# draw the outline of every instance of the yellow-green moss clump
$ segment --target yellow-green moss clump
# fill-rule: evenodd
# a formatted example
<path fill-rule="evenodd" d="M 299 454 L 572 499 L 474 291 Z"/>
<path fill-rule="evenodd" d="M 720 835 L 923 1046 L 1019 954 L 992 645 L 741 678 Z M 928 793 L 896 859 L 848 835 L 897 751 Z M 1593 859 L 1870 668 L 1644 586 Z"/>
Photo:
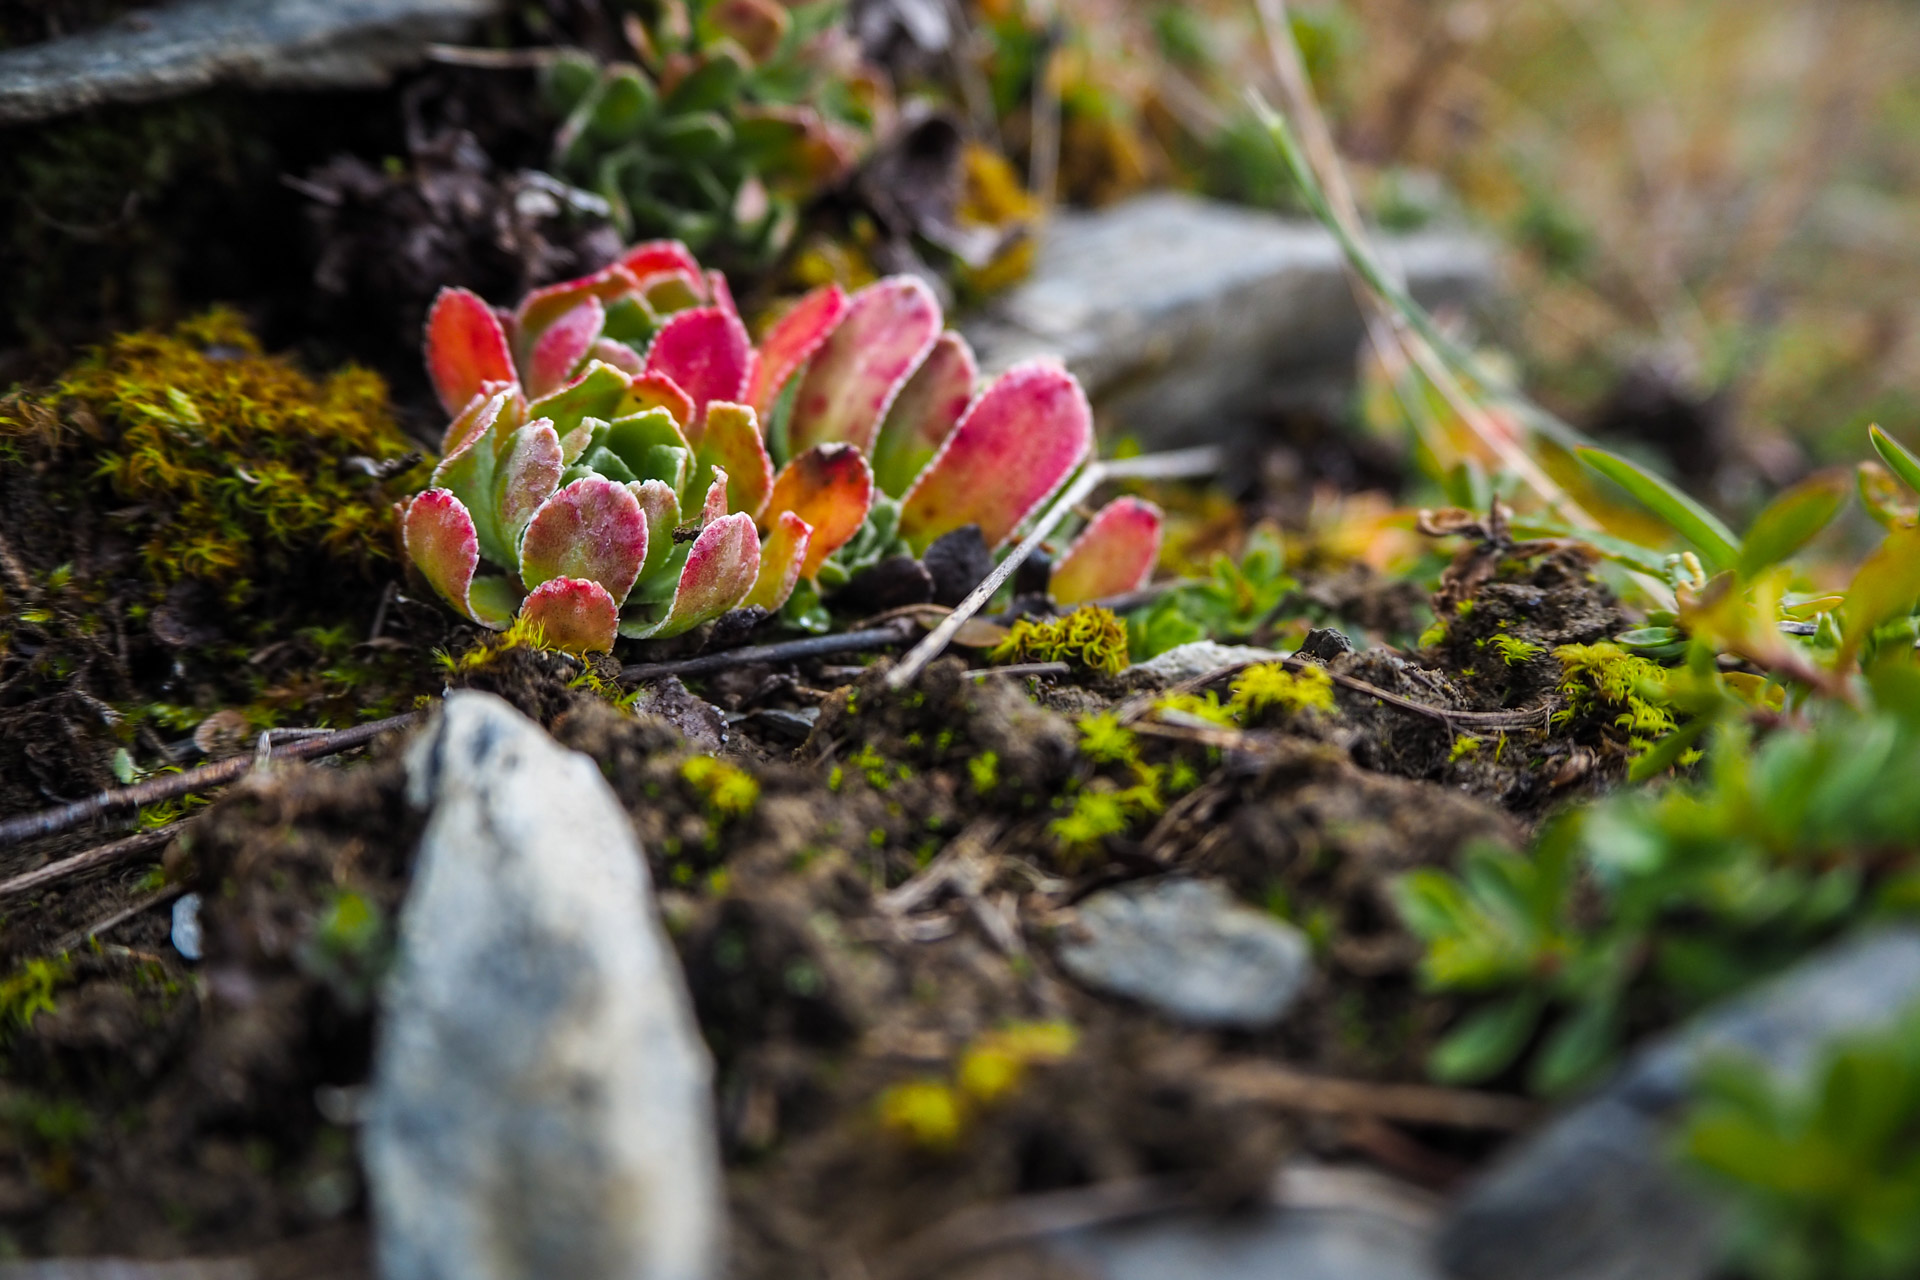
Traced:
<path fill-rule="evenodd" d="M 165 333 L 123 334 L 85 358 L 44 395 L 14 394 L 0 401 L 0 462 L 21 460 L 29 443 L 52 447 L 122 504 L 147 574 L 161 589 L 187 577 L 216 582 L 237 600 L 259 579 L 313 554 L 359 566 L 392 554 L 391 501 L 418 478 L 391 475 L 413 451 L 388 412 L 384 382 L 372 372 L 350 367 L 316 382 L 281 358 L 264 355 L 236 313 L 218 309 Z"/>
<path fill-rule="evenodd" d="M 1677 727 L 1674 716 L 1665 705 L 1667 670 L 1650 660 L 1629 653 L 1612 642 L 1562 645 L 1553 650 L 1565 673 L 1559 688 L 1568 704 L 1552 718 L 1557 725 L 1611 713 L 1611 722 L 1627 731 L 1631 745 L 1643 747 Z"/>
<path fill-rule="evenodd" d="M 1007 638 L 988 654 L 991 661 L 1002 664 L 1046 662 L 1066 662 L 1091 671 L 1109 675 L 1117 674 L 1129 665 L 1128 639 L 1125 625 L 1108 609 L 1086 604 L 1062 617 L 1042 620 L 1022 619 L 1015 622 Z"/>

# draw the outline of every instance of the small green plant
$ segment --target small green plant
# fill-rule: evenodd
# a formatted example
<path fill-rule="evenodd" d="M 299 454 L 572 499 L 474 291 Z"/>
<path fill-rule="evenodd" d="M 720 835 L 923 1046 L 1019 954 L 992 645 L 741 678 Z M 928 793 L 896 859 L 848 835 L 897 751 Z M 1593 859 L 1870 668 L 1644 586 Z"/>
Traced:
<path fill-rule="evenodd" d="M 1280 606 L 1298 584 L 1285 571 L 1284 545 L 1278 530 L 1262 523 L 1251 532 L 1239 563 L 1224 554 L 1214 556 L 1203 583 L 1172 589 L 1151 605 L 1130 614 L 1127 620 L 1129 643 L 1134 659 L 1144 661 L 1177 646 L 1206 638 L 1226 639 L 1247 637 Z"/>
<path fill-rule="evenodd" d="M 0 982 L 0 1044 L 16 1030 L 25 1030 L 31 1027 L 34 1017 L 41 1012 L 53 1012 L 55 991 L 71 977 L 71 962 L 64 955 L 51 958 L 38 958 L 27 961 Z"/>
<path fill-rule="evenodd" d="M 1701 1073 L 1680 1145 L 1685 1161 L 1728 1193 L 1736 1213 L 1732 1261 L 1756 1280 L 1897 1280 L 1920 1273 L 1920 1162 L 1916 1162 L 1912 1136 L 1920 1129 L 1920 1009 L 1914 1009 L 1884 1029 L 1839 1040 L 1827 1047 L 1810 1080 L 1784 1084 L 1760 1061 L 1734 1056 L 1712 1060 Z"/>
<path fill-rule="evenodd" d="M 331 894 L 295 955 L 302 970 L 327 986 L 344 1008 L 356 1013 L 368 1008 L 391 956 L 391 938 L 387 920 L 379 906 L 356 891 L 340 890 Z"/>
<path fill-rule="evenodd" d="M 1120 724 L 1116 714 L 1105 712 L 1081 717 L 1078 722 L 1081 753 L 1096 763 L 1131 764 L 1139 761 L 1139 744 L 1135 734 Z"/>
<path fill-rule="evenodd" d="M 984 796 L 992 792 L 999 782 L 999 758 L 996 752 L 987 749 L 967 761 L 971 785 L 977 795 Z"/>
<path fill-rule="evenodd" d="M 1641 750 L 1676 728 L 1676 720 L 1668 705 L 1668 670 L 1645 658 L 1630 653 L 1611 641 L 1588 645 L 1562 645 L 1553 650 L 1565 673 L 1559 687 L 1568 704 L 1554 715 L 1554 724 L 1566 724 L 1610 713 L 1612 724 L 1627 731 L 1630 744 Z"/>
<path fill-rule="evenodd" d="M 892 1086 L 881 1094 L 876 1107 L 882 1126 L 914 1145 L 936 1152 L 949 1151 L 959 1144 L 967 1119 L 1015 1093 L 1033 1066 L 1062 1062 L 1071 1056 L 1079 1042 L 1076 1030 L 1065 1022 L 1016 1023 L 977 1037 L 960 1056 L 952 1081 L 927 1077 Z"/>
<path fill-rule="evenodd" d="M 1128 630 L 1110 610 L 1096 605 L 1083 605 L 1065 616 L 1039 620 L 1023 618 L 1015 622 L 1007 638 L 989 652 L 990 660 L 997 663 L 1066 662 L 1089 671 L 1112 676 L 1129 666 Z"/>
<path fill-rule="evenodd" d="M 1288 715 L 1310 710 L 1331 712 L 1335 709 L 1332 679 L 1326 671 L 1317 667 L 1304 667 L 1296 671 L 1276 662 L 1260 664 L 1249 668 L 1233 681 L 1229 708 L 1237 721 L 1246 725 L 1272 708 Z"/>
<path fill-rule="evenodd" d="M 752 812 L 760 796 L 760 785 L 752 775 L 733 765 L 710 756 L 692 756 L 681 765 L 681 776 L 701 797 L 709 816 L 717 823 L 723 824 L 744 817 Z"/>
<path fill-rule="evenodd" d="M 1489 637 L 1489 643 L 1503 663 L 1509 667 L 1521 664 L 1539 656 L 1545 652 L 1545 646 L 1502 633 Z"/>

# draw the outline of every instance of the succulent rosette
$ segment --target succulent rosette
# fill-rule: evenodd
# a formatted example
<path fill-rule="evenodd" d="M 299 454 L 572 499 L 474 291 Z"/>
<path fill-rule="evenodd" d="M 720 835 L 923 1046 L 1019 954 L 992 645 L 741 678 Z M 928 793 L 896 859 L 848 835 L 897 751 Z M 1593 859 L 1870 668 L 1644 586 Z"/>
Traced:
<path fill-rule="evenodd" d="M 540 625 L 549 643 L 577 651 L 609 650 L 617 636 L 664 639 L 743 607 L 779 611 L 803 580 L 827 590 L 885 555 L 922 553 L 939 537 L 975 525 L 988 548 L 1000 548 L 1090 454 L 1092 414 L 1078 381 L 1052 361 L 1017 365 L 977 392 L 977 364 L 962 336 L 946 330 L 933 293 L 914 277 L 885 278 L 850 295 L 831 285 L 804 296 L 753 346 L 722 275 L 704 271 L 681 243 L 642 243 L 600 273 L 538 290 L 504 314 L 464 289 L 443 290 L 427 321 L 428 371 L 451 420 L 431 487 L 404 507 L 402 530 L 409 556 L 441 595 L 475 623 L 504 629 L 518 614 Z M 1140 500 L 1123 497 L 1099 512 L 1055 564 L 1054 597 L 1066 604 L 1137 588 L 1151 571 L 1160 540 L 1160 512 Z"/>

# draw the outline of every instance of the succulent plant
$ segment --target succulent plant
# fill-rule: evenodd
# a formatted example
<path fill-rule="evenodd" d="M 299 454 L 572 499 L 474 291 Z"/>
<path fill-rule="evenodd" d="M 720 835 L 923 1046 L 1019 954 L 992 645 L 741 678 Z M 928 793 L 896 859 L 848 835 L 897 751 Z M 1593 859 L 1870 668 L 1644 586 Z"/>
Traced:
<path fill-rule="evenodd" d="M 861 62 L 857 45 L 840 25 L 843 4 L 813 3 L 790 8 L 776 0 L 698 0 L 660 5 L 651 23 L 631 17 L 625 30 L 638 62 L 601 64 L 584 54 L 567 55 L 547 68 L 544 87 L 551 106 L 563 116 L 552 161 L 556 176 L 594 191 L 609 202 L 616 225 L 628 236 L 669 236 L 738 267 L 765 267 L 787 248 L 798 222 L 798 207 L 851 168 L 870 141 L 876 117 L 892 107 L 882 78 Z"/>
<path fill-rule="evenodd" d="M 474 622 L 502 629 L 519 613 L 541 626 L 549 643 L 578 651 L 610 649 L 615 637 L 671 637 L 738 607 L 780 610 L 803 578 L 826 589 L 885 556 L 922 553 L 938 538 L 975 525 L 988 549 L 999 548 L 1086 458 L 1092 443 L 1091 410 L 1076 379 L 1053 361 L 1017 365 L 976 394 L 977 366 L 963 337 L 943 330 L 942 310 L 916 277 L 888 277 L 850 295 L 830 284 L 803 297 L 753 346 L 722 275 L 704 271 L 682 243 L 642 243 L 600 273 L 535 291 L 504 316 L 464 289 L 443 290 L 427 322 L 427 365 L 443 404 L 453 416 L 432 481 L 401 513 L 406 550 L 433 587 Z M 1160 539 L 1160 512 L 1138 499 L 1120 498 L 1095 515 L 1052 570 L 1054 596 L 1066 604 L 1136 588 L 1151 572 Z M 505 571 L 482 575 L 482 560 Z"/>

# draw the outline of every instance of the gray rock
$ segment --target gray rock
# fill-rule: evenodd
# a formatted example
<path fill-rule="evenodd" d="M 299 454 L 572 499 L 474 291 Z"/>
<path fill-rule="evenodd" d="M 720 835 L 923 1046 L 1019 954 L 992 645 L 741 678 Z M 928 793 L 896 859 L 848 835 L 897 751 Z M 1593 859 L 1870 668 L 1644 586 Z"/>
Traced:
<path fill-rule="evenodd" d="M 1223 645 L 1207 639 L 1177 646 L 1149 660 L 1130 666 L 1116 679 L 1126 688 L 1136 691 L 1158 691 L 1237 663 L 1273 661 L 1282 656 L 1275 651 L 1242 645 Z"/>
<path fill-rule="evenodd" d="M 721 1202 L 708 1061 L 674 955 L 655 917 L 647 872 L 631 826 L 589 758 L 557 747 L 539 728 L 493 695 L 455 691 L 408 755 L 410 799 L 432 807 L 401 921 L 398 957 L 386 988 L 364 1142 L 380 1274 L 387 1280 L 529 1280 L 556 1275 L 587 1280 L 696 1280 L 717 1274 Z"/>
<path fill-rule="evenodd" d="M 174 902 L 171 912 L 170 941 L 178 953 L 189 962 L 198 962 L 203 956 L 201 916 L 201 894 L 188 892 Z"/>
<path fill-rule="evenodd" d="M 1701 1062 L 1728 1051 L 1757 1055 L 1783 1080 L 1804 1081 L 1832 1038 L 1887 1024 L 1920 998 L 1920 929 L 1902 928 L 1850 939 L 1641 1050 L 1613 1082 L 1527 1138 L 1463 1196 L 1442 1233 L 1437 1253 L 1449 1275 L 1470 1280 L 1699 1280 L 1713 1273 L 1725 1226 L 1720 1206 L 1669 1163 L 1670 1123 L 1687 1098 Z"/>
<path fill-rule="evenodd" d="M 1098 212 L 1060 214 L 1045 230 L 1031 277 L 961 326 L 989 372 L 1035 356 L 1060 356 L 1085 385 L 1105 418 L 1153 449 L 1208 441 L 1231 443 L 1250 434 L 1250 415 L 1279 399 L 1313 400 L 1348 384 L 1363 326 L 1336 241 L 1318 224 L 1161 191 Z M 1494 276 L 1488 243 L 1460 232 L 1436 231 L 1379 238 L 1382 254 L 1402 270 L 1415 296 L 1427 304 L 1464 302 L 1489 291 Z"/>
<path fill-rule="evenodd" d="M 106 103 L 151 101 L 229 83 L 272 89 L 367 88 L 388 84 L 396 70 L 418 63 L 428 42 L 460 39 L 478 21 L 503 9 L 500 0 L 191 0 L 135 12 L 96 30 L 0 53 L 0 123 L 21 123 L 55 117 Z"/>
<path fill-rule="evenodd" d="M 1310 970 L 1310 948 L 1303 934 L 1286 923 L 1239 903 L 1223 885 L 1208 881 L 1169 879 L 1133 883 L 1093 894 L 1078 906 L 1078 927 L 1070 929 L 1059 950 L 1061 964 L 1085 985 L 1141 1001 L 1174 1019 L 1194 1025 L 1258 1028 L 1274 1026 L 1287 1012 Z"/>
<path fill-rule="evenodd" d="M 1230 1217 L 1182 1214 L 1075 1232 L 1053 1243 L 1050 1250 L 1088 1272 L 1094 1280 L 1257 1280 L 1440 1280 L 1429 1252 L 1435 1214 L 1424 1196 L 1378 1176 L 1349 1169 L 1291 1169 L 1281 1176 L 1278 1202 Z"/>

